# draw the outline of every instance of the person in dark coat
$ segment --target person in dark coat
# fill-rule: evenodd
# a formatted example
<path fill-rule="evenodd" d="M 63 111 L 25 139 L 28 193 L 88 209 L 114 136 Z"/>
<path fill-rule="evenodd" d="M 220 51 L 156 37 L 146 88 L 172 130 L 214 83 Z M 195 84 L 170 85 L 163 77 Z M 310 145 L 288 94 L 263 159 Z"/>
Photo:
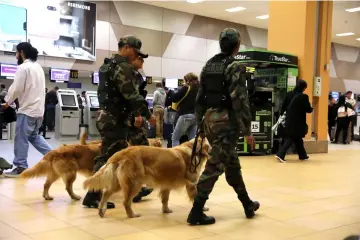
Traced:
<path fill-rule="evenodd" d="M 55 86 L 54 89 L 50 90 L 47 94 L 46 92 L 45 101 L 45 111 L 47 122 L 46 120 L 47 130 L 50 131 L 54 131 L 55 125 L 55 107 L 57 103 L 58 105 L 57 92 L 59 89 L 59 87 Z"/>
<path fill-rule="evenodd" d="M 285 157 L 287 151 L 292 144 L 295 144 L 296 149 L 300 160 L 306 160 L 309 158 L 304 147 L 303 139 L 308 131 L 308 127 L 306 121 L 306 114 L 311 113 L 313 109 L 310 104 L 308 95 L 303 93 L 307 87 L 307 83 L 303 80 L 298 80 L 297 85 L 293 91 L 289 92 L 285 98 L 282 108 L 282 113 L 286 112 L 285 126 L 284 133 L 284 140 L 277 154 L 276 153 L 276 158 L 282 163 L 286 162 Z"/>
<path fill-rule="evenodd" d="M 335 98 L 331 97 L 330 98 L 328 108 L 328 133 L 331 141 L 334 141 L 332 134 L 332 128 L 334 128 L 336 124 L 337 112 L 337 106 Z"/>

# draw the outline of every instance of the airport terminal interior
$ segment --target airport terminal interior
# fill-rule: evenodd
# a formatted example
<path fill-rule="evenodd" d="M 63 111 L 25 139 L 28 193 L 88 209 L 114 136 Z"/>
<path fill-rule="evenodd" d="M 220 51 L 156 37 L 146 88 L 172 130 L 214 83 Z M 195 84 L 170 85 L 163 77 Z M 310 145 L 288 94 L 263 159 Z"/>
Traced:
<path fill-rule="evenodd" d="M 162 1 L 130 1 L 0 0 L 0 174 L 0 240 L 191 240 L 233 240 L 351 240 L 360 239 L 360 27 L 360 1 L 220 1 L 198 0 Z M 150 125 L 151 119 L 145 123 L 146 138 L 159 139 L 163 149 L 174 148 L 180 123 L 189 124 L 182 117 L 190 89 L 189 76 L 198 76 L 209 59 L 220 52 L 219 34 L 226 28 L 235 28 L 240 34 L 240 49 L 232 58 L 243 66 L 251 115 L 251 133 L 254 137 L 254 145 L 249 144 L 248 138 L 242 135 L 233 144 L 240 161 L 243 178 L 250 198 L 261 204 L 253 218 L 247 220 L 242 204 L 224 174 L 218 179 L 205 205 L 205 214 L 216 218 L 215 224 L 192 226 L 186 222 L 193 205 L 183 188 L 171 191 L 169 201 L 170 213 L 163 213 L 159 190 L 155 188 L 153 192 L 131 205 L 140 218 L 128 218 L 123 206 L 124 195 L 120 190 L 109 199 L 117 206 L 113 209 L 108 209 L 104 217 L 99 217 L 98 209 L 83 207 L 82 202 L 88 191 L 82 187 L 87 177 L 78 172 L 73 191 L 81 200 L 71 199 L 61 178 L 50 187 L 51 201 L 43 198 L 45 175 L 28 179 L 12 174 L 15 149 L 20 123 L 6 117 L 8 110 L 18 111 L 24 101 L 21 94 L 32 95 L 25 89 L 19 93 L 17 103 L 7 107 L 6 102 L 14 80 L 19 79 L 18 43 L 29 42 L 38 52 L 37 62 L 41 66 L 45 76 L 44 95 L 45 109 L 39 133 L 54 150 L 66 146 L 77 146 L 85 135 L 87 143 L 101 139 L 97 123 L 102 103 L 99 99 L 98 88 L 107 75 L 100 73 L 100 67 L 118 54 L 118 43 L 126 36 L 136 36 L 142 43 L 140 56 L 144 55 L 142 68 L 137 69 L 146 85 L 142 95 L 156 123 Z M 288 122 L 282 107 L 292 92 L 297 91 L 302 80 L 308 84 L 304 92 L 308 97 L 313 112 L 304 113 L 307 127 L 303 140 L 306 156 L 296 152 L 296 141 L 281 132 Z M 27 158 L 28 168 L 33 168 L 44 156 L 30 144 Z M 181 144 L 195 137 L 193 131 L 187 130 L 178 136 Z M 171 98 L 186 87 L 186 94 L 176 101 Z M 279 153 L 290 138 L 291 142 L 285 156 Z M 291 100 L 288 106 L 295 106 Z M 69 150 L 68 154 L 77 155 Z"/>

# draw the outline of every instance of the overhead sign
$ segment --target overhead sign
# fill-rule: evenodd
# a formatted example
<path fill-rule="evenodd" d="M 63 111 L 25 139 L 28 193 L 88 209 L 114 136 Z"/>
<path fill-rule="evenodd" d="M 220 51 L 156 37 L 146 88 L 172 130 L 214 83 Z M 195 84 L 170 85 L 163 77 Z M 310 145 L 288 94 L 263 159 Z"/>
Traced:
<path fill-rule="evenodd" d="M 75 78 L 75 79 L 79 77 L 79 73 L 78 70 L 70 70 L 70 78 Z"/>
<path fill-rule="evenodd" d="M 296 66 L 298 65 L 298 58 L 295 56 L 282 53 L 268 51 L 250 50 L 243 50 L 245 51 L 240 51 L 234 58 L 239 61 L 242 62 L 265 62 L 270 63 L 287 65 Z"/>
<path fill-rule="evenodd" d="M 18 66 L 16 65 L 5 64 L 1 64 L 1 68 L 0 75 L 3 77 L 14 77 L 17 71 Z"/>
<path fill-rule="evenodd" d="M 69 80 L 70 74 L 70 70 L 60 69 L 51 69 L 50 72 L 50 79 L 51 81 L 60 82 L 68 82 Z"/>
<path fill-rule="evenodd" d="M 146 76 L 146 80 L 147 84 L 152 84 L 152 77 L 148 76 Z"/>

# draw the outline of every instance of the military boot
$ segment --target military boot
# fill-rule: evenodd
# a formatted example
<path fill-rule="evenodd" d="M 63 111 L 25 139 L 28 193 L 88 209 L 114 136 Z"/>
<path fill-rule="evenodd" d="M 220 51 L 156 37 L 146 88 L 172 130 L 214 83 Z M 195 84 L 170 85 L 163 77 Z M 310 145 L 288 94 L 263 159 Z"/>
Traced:
<path fill-rule="evenodd" d="M 193 207 L 187 219 L 187 222 L 191 225 L 207 225 L 214 224 L 215 222 L 215 218 L 210 216 L 205 215 L 203 212 L 205 201 L 203 201 L 195 200 L 194 203 Z"/>
<path fill-rule="evenodd" d="M 82 205 L 89 208 L 98 208 L 101 198 L 101 192 L 99 191 L 95 192 L 93 191 L 89 191 L 86 195 L 83 201 Z M 115 204 L 111 202 L 107 202 L 107 209 L 111 209 L 115 208 Z"/>

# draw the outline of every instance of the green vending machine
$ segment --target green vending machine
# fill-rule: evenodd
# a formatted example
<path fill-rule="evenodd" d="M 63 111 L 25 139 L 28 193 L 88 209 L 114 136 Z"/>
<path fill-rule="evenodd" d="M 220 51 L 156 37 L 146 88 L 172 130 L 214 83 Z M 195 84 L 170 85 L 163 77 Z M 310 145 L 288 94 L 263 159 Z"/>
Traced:
<path fill-rule="evenodd" d="M 240 136 L 236 149 L 238 154 L 268 154 L 272 153 L 278 144 L 279 139 L 274 135 L 271 129 L 279 116 L 280 108 L 287 92 L 293 90 L 296 85 L 296 81 L 298 74 L 298 57 L 284 53 L 266 51 L 249 49 L 251 50 L 240 51 L 235 58 L 246 65 L 247 69 L 247 81 L 248 93 L 252 116 L 251 130 L 256 142 L 255 149 L 252 151 L 246 142 L 244 136 Z"/>

